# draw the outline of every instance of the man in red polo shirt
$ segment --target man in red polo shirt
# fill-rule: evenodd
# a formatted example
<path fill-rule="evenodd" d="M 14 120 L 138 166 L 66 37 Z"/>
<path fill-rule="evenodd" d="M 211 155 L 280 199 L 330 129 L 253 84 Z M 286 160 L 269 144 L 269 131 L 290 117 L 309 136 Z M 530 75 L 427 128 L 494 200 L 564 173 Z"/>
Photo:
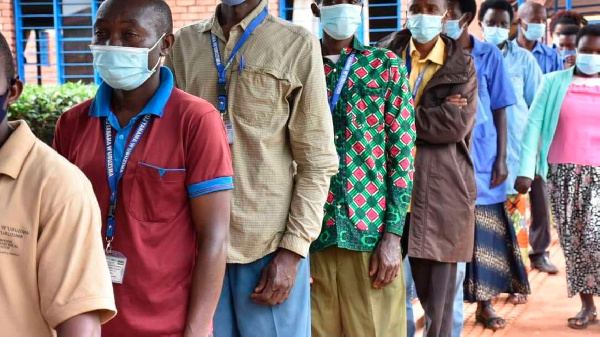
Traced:
<path fill-rule="evenodd" d="M 111 273 L 119 316 L 103 327 L 103 336 L 151 337 L 156 336 L 206 336 L 211 333 L 211 323 L 221 290 L 225 266 L 225 252 L 230 210 L 230 191 L 232 187 L 232 164 L 225 130 L 219 114 L 211 104 L 174 88 L 171 70 L 159 66 L 161 58 L 169 53 L 174 41 L 171 13 L 167 4 L 161 0 L 107 0 L 99 7 L 95 24 L 92 50 L 95 68 L 104 81 L 93 100 L 82 103 L 63 115 L 57 124 L 54 147 L 57 151 L 81 169 L 91 181 L 102 212 L 107 261 Z"/>

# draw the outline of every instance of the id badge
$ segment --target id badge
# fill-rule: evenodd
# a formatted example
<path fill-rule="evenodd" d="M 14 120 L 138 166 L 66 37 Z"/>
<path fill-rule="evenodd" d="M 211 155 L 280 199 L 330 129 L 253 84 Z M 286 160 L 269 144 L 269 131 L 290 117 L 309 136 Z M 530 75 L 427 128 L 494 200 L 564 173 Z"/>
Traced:
<path fill-rule="evenodd" d="M 125 272 L 127 262 L 127 258 L 121 253 L 116 251 L 111 251 L 110 253 L 106 253 L 106 258 L 110 273 L 112 283 L 118 284 L 122 284 Z"/>
<path fill-rule="evenodd" d="M 227 134 L 228 142 L 231 146 L 234 142 L 235 138 L 234 134 L 233 125 L 231 121 L 230 120 L 226 120 L 224 121 L 225 125 Z"/>

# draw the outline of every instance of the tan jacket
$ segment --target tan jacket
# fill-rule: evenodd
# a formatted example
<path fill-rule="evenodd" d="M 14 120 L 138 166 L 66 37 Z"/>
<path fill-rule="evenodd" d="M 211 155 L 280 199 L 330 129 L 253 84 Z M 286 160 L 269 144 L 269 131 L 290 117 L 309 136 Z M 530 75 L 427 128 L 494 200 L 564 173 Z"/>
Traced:
<path fill-rule="evenodd" d="M 455 262 L 468 262 L 472 259 L 474 243 L 474 211 L 477 192 L 470 152 L 471 135 L 474 124 L 477 106 L 477 81 L 473 58 L 455 41 L 442 35 L 447 53 L 445 62 L 425 87 L 419 106 L 415 108 L 417 135 L 417 148 L 410 229 L 408 255 L 412 257 L 450 263 Z M 379 43 L 381 47 L 393 50 L 399 56 L 409 43 L 411 36 L 409 30 L 402 30 L 387 37 Z M 458 108 L 445 102 L 446 97 L 459 94 L 468 100 L 468 107 Z"/>

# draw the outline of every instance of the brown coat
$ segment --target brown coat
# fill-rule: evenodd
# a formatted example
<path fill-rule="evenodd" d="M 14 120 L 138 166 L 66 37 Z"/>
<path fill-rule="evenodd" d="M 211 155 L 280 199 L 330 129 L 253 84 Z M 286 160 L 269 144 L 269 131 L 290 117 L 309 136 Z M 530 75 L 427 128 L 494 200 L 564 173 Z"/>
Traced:
<path fill-rule="evenodd" d="M 469 54 L 463 51 L 459 43 L 441 34 L 446 47 L 446 59 L 444 64 L 426 86 L 421 97 L 420 104 L 415 110 L 417 135 L 417 150 L 413 191 L 408 256 L 448 263 L 471 261 L 474 247 L 474 210 L 477 193 L 473 166 L 470 156 L 470 144 L 477 106 L 477 81 L 473 59 Z M 412 36 L 408 30 L 402 30 L 387 37 L 380 42 L 380 47 L 389 49 L 401 56 Z M 445 102 L 446 97 L 459 94 L 468 100 L 468 106 L 460 108 Z"/>

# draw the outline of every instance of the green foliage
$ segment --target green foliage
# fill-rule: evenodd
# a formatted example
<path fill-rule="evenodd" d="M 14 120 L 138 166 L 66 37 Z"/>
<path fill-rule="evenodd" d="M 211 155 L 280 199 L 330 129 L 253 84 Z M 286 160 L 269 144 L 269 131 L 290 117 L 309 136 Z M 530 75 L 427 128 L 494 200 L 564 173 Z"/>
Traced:
<path fill-rule="evenodd" d="M 57 120 L 61 115 L 72 107 L 94 96 L 97 90 L 96 86 L 79 83 L 68 83 L 61 86 L 48 86 L 26 85 L 22 94 L 18 101 L 10 106 L 8 115 L 10 120 L 17 120 L 22 119 L 28 122 L 34 134 L 46 143 L 51 144 L 53 138 L 54 130 Z"/>

